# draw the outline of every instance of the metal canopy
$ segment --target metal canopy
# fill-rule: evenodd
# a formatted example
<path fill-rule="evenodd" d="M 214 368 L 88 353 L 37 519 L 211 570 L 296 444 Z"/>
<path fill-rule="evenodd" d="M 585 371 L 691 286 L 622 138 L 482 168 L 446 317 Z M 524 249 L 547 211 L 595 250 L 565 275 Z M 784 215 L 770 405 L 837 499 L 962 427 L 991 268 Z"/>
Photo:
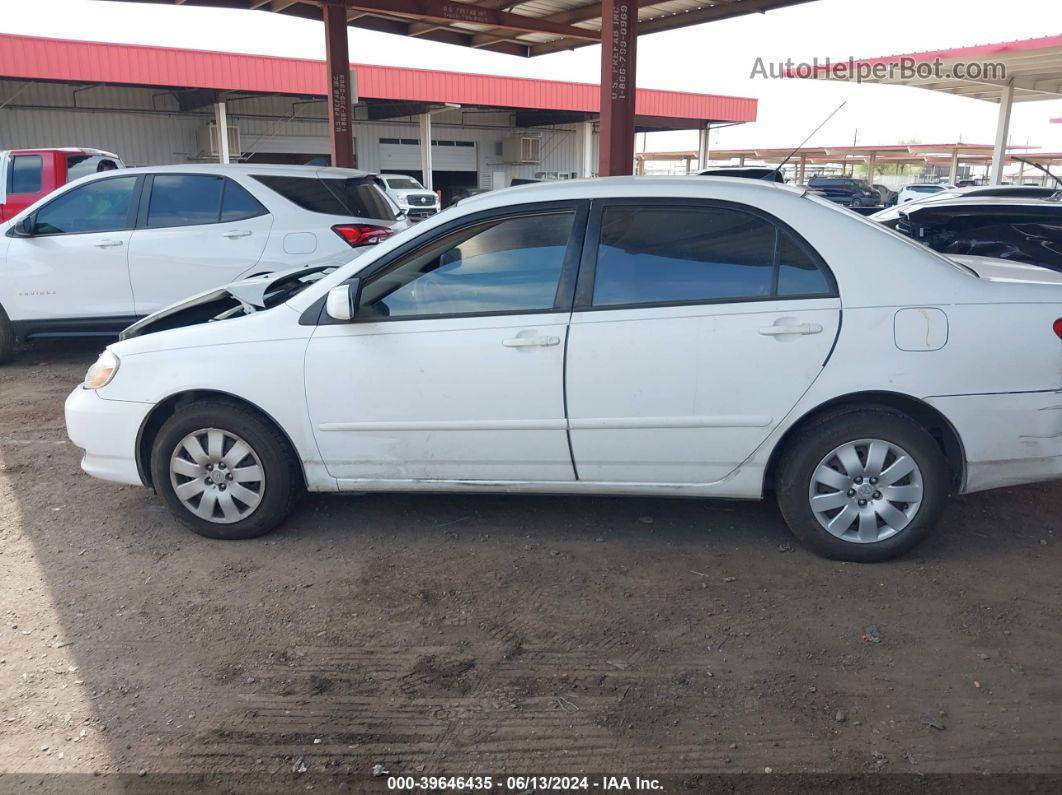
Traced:
<path fill-rule="evenodd" d="M 635 99 L 637 44 L 640 35 L 802 4 L 813 0 L 377 0 L 123 0 L 236 9 L 256 9 L 323 20 L 330 85 L 329 96 L 334 165 L 348 165 L 354 160 L 349 122 L 350 77 L 346 26 L 352 26 L 528 57 L 601 43 L 599 176 L 631 174 L 634 162 Z M 430 114 L 422 114 L 422 139 L 430 138 Z M 425 158 L 422 170 L 429 175 L 432 164 Z"/>
<path fill-rule="evenodd" d="M 994 102 L 1001 102 L 1001 88 L 1009 84 L 1013 89 L 1012 102 L 1049 100 L 1062 98 L 1062 34 L 1041 38 L 856 60 L 843 73 L 833 72 L 821 65 L 817 71 L 807 74 L 796 71 L 786 76 L 794 78 L 829 79 L 916 87 Z M 929 66 L 938 61 L 941 69 L 923 69 L 923 73 L 905 73 L 897 67 L 904 64 Z M 1006 73 L 997 75 L 981 68 L 981 64 L 1001 64 Z M 971 64 L 976 65 L 973 76 L 967 76 Z M 872 74 L 873 67 L 881 67 L 881 74 Z"/>
<path fill-rule="evenodd" d="M 1001 183 L 1007 147 L 1012 105 L 1016 102 L 1052 100 L 1062 98 L 1062 34 L 1039 38 L 901 55 L 896 55 L 845 62 L 840 72 L 836 63 L 805 71 L 798 68 L 786 74 L 789 78 L 855 81 L 916 87 L 1000 104 L 993 153 L 991 183 Z"/>
<path fill-rule="evenodd" d="M 602 26 L 602 2 L 581 0 L 336 0 L 346 11 L 347 24 L 355 27 L 522 56 L 535 56 L 598 43 Z M 754 13 L 760 13 L 808 2 L 812 0 L 635 0 L 638 10 L 638 30 L 640 34 L 659 32 Z M 150 2 L 174 5 L 260 10 L 320 20 L 322 5 L 328 5 L 331 0 L 118 0 L 125 2 Z"/>

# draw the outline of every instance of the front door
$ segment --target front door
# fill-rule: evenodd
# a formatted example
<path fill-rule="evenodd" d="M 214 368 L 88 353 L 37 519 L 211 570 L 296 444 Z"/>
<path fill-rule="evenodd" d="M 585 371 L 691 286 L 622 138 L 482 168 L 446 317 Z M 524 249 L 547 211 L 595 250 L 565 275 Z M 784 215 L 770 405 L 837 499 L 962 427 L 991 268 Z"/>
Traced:
<path fill-rule="evenodd" d="M 234 180 L 214 175 L 169 173 L 153 175 L 145 187 L 146 214 L 141 224 L 133 234 L 130 249 L 130 276 L 137 314 L 143 316 L 196 293 L 223 285 L 250 273 L 264 252 L 273 218 L 260 203 Z"/>
<path fill-rule="evenodd" d="M 567 385 L 572 450 L 580 481 L 667 484 L 706 484 L 721 481 L 746 459 L 793 407 L 820 374 L 838 332 L 840 305 L 832 275 L 813 250 L 780 224 L 752 209 L 729 204 L 661 205 L 616 202 L 595 211 L 588 234 L 597 234 L 598 243 L 579 277 L 578 297 L 570 328 Z"/>
<path fill-rule="evenodd" d="M 305 369 L 307 404 L 321 455 L 330 472 L 348 489 L 366 481 L 570 481 L 574 479 L 566 427 L 563 376 L 565 341 L 583 217 L 576 206 L 567 204 L 461 221 L 457 227 L 444 227 L 431 239 L 381 265 L 363 279 L 363 294 L 353 323 L 320 325 L 308 345 Z"/>
<path fill-rule="evenodd" d="M 47 332 L 49 322 L 69 331 L 71 320 L 97 321 L 114 318 L 114 327 L 119 328 L 131 321 L 134 311 L 127 260 L 132 227 L 135 217 L 135 197 L 138 177 L 121 176 L 97 180 L 63 192 L 35 212 L 33 237 L 12 237 L 8 249 L 4 277 L 5 307 L 13 321 L 40 321 L 34 332 Z"/>

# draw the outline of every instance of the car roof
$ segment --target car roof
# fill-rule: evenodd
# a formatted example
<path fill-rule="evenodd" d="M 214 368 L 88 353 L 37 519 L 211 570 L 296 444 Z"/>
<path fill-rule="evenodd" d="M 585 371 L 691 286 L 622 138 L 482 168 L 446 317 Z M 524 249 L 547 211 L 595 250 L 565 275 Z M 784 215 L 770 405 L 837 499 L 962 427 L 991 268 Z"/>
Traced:
<path fill-rule="evenodd" d="M 566 180 L 552 180 L 494 190 L 463 199 L 460 206 L 486 209 L 522 203 L 602 198 L 673 198 L 685 195 L 691 198 L 712 198 L 712 194 L 726 193 L 730 197 L 747 196 L 750 203 L 755 203 L 755 197 L 770 194 L 798 199 L 807 193 L 806 189 L 769 181 L 736 177 L 691 175 L 687 176 L 629 176 Z"/>
<path fill-rule="evenodd" d="M 89 154 L 87 155 L 110 157 L 118 160 L 122 159 L 117 155 L 107 151 L 89 147 L 48 147 L 44 148 L 20 148 L 5 151 L 17 154 L 41 154 L 49 152 L 61 152 L 69 154 Z M 4 154 L 1 150 L 0 154 Z"/>
<path fill-rule="evenodd" d="M 361 178 L 372 176 L 371 172 L 361 170 L 321 166 L 261 164 L 245 164 L 192 163 L 186 164 L 154 166 L 143 166 L 125 169 L 122 174 L 152 173 L 223 174 L 264 175 L 329 178 L 337 179 L 348 178 Z"/>

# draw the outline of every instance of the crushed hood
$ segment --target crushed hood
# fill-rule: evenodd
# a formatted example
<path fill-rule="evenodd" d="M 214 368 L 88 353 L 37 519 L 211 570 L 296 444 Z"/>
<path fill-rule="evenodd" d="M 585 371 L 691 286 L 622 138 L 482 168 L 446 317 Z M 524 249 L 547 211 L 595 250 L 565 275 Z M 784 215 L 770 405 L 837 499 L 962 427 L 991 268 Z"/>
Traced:
<path fill-rule="evenodd" d="M 332 269 L 331 265 L 303 267 L 274 272 L 236 281 L 223 286 L 202 292 L 170 305 L 139 320 L 122 331 L 118 338 L 123 340 L 149 333 L 159 326 L 161 321 L 191 309 L 229 298 L 234 299 L 252 312 L 266 308 L 265 295 L 279 282 L 293 278 L 301 278 L 314 273 Z"/>

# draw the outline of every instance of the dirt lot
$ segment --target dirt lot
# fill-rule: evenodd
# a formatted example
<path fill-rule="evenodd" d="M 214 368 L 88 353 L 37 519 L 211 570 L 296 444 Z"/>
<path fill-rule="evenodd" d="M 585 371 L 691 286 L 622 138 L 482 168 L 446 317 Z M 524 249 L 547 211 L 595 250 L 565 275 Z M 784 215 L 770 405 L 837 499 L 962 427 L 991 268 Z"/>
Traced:
<path fill-rule="evenodd" d="M 200 539 L 178 526 L 150 491 L 95 481 L 80 473 L 78 451 L 65 440 L 61 403 L 97 352 L 97 344 L 31 346 L 0 374 L 0 770 L 10 774 L 130 774 L 197 773 L 227 781 L 369 781 L 374 764 L 400 774 L 489 773 L 679 774 L 695 789 L 697 774 L 748 771 L 1062 773 L 1062 484 L 1005 490 L 954 500 L 933 540 L 902 561 L 873 567 L 825 562 L 796 547 L 773 505 L 652 499 L 447 496 L 309 497 L 281 532 L 259 541 L 224 543 Z M 46 790 L 62 779 L 29 775 Z"/>

